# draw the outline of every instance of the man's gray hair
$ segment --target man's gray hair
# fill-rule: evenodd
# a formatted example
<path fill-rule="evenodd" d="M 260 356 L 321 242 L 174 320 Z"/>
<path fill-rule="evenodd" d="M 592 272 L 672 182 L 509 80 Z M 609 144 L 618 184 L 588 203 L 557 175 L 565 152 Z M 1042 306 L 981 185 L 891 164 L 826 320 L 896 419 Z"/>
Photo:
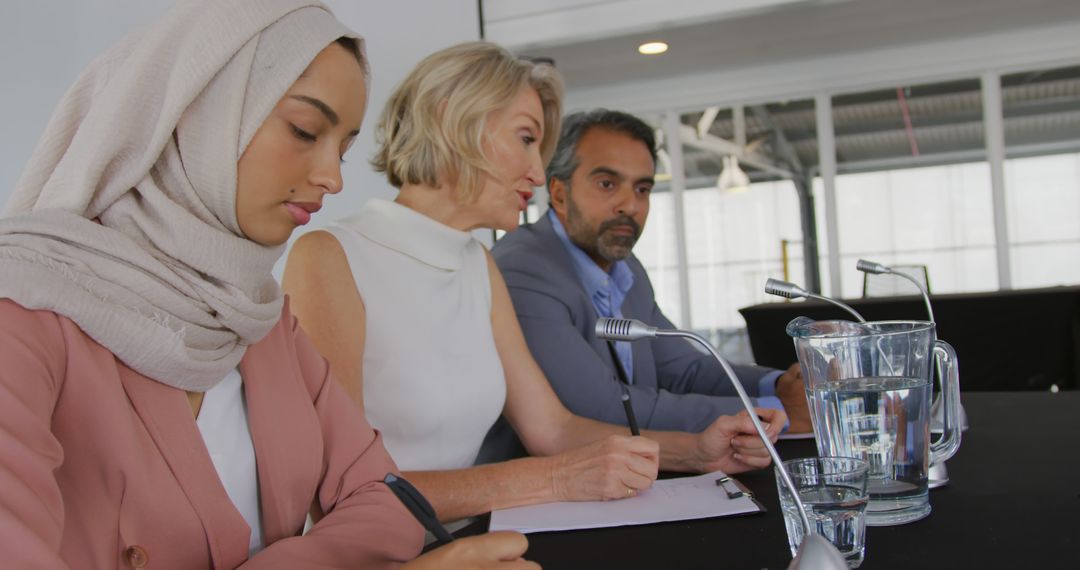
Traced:
<path fill-rule="evenodd" d="M 576 150 L 581 138 L 590 128 L 597 127 L 625 134 L 636 140 L 641 141 L 648 149 L 655 165 L 657 158 L 656 142 L 653 129 L 639 118 L 624 112 L 600 109 L 590 111 L 573 113 L 564 118 L 559 139 L 551 161 L 548 166 L 546 172 L 548 183 L 553 179 L 559 179 L 569 186 L 569 182 L 578 165 Z"/>

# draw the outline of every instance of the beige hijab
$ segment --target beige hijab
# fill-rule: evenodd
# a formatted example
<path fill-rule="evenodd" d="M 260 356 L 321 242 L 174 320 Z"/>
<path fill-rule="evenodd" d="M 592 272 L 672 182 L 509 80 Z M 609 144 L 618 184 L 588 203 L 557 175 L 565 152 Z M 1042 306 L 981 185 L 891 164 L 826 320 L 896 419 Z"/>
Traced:
<path fill-rule="evenodd" d="M 135 371 L 184 390 L 206 391 L 236 367 L 247 346 L 259 341 L 279 320 L 283 296 L 270 271 L 284 247 L 265 247 L 243 237 L 235 215 L 237 162 L 263 120 L 312 59 L 339 36 L 355 37 L 319 2 L 299 0 L 181 0 L 162 19 L 131 35 L 95 61 L 62 99 L 16 188 L 0 224 L 0 298 L 9 298 L 30 309 L 50 310 L 66 316 Z"/>

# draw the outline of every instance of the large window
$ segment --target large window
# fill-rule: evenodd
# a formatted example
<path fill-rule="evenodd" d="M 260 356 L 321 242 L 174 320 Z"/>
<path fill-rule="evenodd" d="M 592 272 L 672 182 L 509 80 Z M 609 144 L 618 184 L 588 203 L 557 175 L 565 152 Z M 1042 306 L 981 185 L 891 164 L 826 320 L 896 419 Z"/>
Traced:
<path fill-rule="evenodd" d="M 862 257 L 885 264 L 926 266 L 930 289 L 935 293 L 987 290 L 997 288 L 995 241 L 990 171 L 985 155 L 981 83 L 977 78 L 930 84 L 910 85 L 833 97 L 833 115 L 839 176 L 835 180 L 842 297 L 862 296 L 864 275 L 854 269 L 857 260 Z"/>
<path fill-rule="evenodd" d="M 1014 287 L 1026 288 L 1080 283 L 1080 152 L 1037 157 L 1009 159 L 1005 165 L 1011 261 Z"/>
<path fill-rule="evenodd" d="M 685 193 L 685 206 L 688 264 L 694 328 L 724 330 L 746 326 L 737 310 L 744 306 L 767 300 L 762 287 L 768 277 L 783 277 L 782 264 L 784 241 L 788 241 L 789 273 L 793 280 L 802 280 L 801 237 L 797 197 L 791 181 L 753 183 L 748 191 L 737 193 L 723 193 L 714 187 L 691 190 Z"/>
<path fill-rule="evenodd" d="M 671 192 L 654 192 L 650 199 L 650 212 L 643 232 L 633 251 L 645 267 L 654 288 L 658 305 L 665 314 L 678 326 L 686 326 L 680 320 L 681 297 L 679 283 L 675 220 L 673 200 Z"/>
<path fill-rule="evenodd" d="M 863 274 L 855 270 L 856 260 L 864 258 L 888 265 L 926 265 L 932 292 L 943 293 L 995 289 L 996 271 L 992 208 L 988 166 L 984 163 L 970 163 L 841 175 L 836 178 L 836 194 L 840 232 L 842 296 L 859 298 L 863 291 Z"/>
<path fill-rule="evenodd" d="M 1014 287 L 1021 288 L 1080 283 L 1080 200 L 1080 66 L 1005 75 L 1001 78 L 1007 159 L 1004 166 L 1010 257 Z"/>

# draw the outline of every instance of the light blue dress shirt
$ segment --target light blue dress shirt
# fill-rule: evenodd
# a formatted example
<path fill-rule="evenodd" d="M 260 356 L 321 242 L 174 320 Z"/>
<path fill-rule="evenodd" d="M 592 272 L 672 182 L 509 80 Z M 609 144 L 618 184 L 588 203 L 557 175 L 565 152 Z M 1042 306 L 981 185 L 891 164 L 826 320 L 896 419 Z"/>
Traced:
<path fill-rule="evenodd" d="M 621 305 L 633 285 L 634 280 L 632 272 L 626 262 L 621 260 L 614 263 L 610 273 L 603 271 L 585 252 L 570 240 L 563 226 L 553 210 L 549 210 L 546 215 L 550 218 L 554 231 L 570 255 L 576 272 L 598 315 L 605 317 L 622 318 Z M 762 377 L 759 382 L 759 392 L 756 401 L 756 406 L 781 410 L 783 406 L 775 391 L 775 384 L 782 372 L 776 371 Z M 633 379 L 632 345 L 628 342 L 615 342 L 615 349 L 626 373 L 628 381 L 632 383 Z"/>
<path fill-rule="evenodd" d="M 634 283 L 633 274 L 626 262 L 621 260 L 615 262 L 612 266 L 610 273 L 606 272 L 580 248 L 571 242 L 562 224 L 553 211 L 549 210 L 547 214 L 551 221 L 555 232 L 572 258 L 575 271 L 599 316 L 613 318 L 622 318 L 621 305 Z M 616 341 L 615 349 L 627 377 L 627 382 L 633 383 L 633 370 L 632 347 L 630 342 Z"/>

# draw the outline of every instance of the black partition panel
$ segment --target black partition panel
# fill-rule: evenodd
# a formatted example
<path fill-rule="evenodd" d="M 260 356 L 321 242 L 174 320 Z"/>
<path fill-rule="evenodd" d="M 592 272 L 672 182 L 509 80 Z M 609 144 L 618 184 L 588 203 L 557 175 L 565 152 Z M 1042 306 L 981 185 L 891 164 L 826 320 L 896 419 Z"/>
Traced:
<path fill-rule="evenodd" d="M 938 337 L 954 346 L 959 358 L 961 384 L 963 391 L 1012 390 L 1045 390 L 1056 384 L 1060 389 L 1076 389 L 1080 383 L 1080 287 L 1057 287 L 981 293 L 934 295 L 931 299 L 938 326 Z M 761 304 L 739 309 L 747 324 L 748 333 L 756 363 L 783 369 L 796 360 L 793 342 L 785 333 L 785 325 L 798 315 L 818 319 L 851 319 L 849 315 L 833 305 L 813 300 Z M 926 320 L 926 312 L 921 296 L 894 297 L 845 300 L 868 320 Z"/>

